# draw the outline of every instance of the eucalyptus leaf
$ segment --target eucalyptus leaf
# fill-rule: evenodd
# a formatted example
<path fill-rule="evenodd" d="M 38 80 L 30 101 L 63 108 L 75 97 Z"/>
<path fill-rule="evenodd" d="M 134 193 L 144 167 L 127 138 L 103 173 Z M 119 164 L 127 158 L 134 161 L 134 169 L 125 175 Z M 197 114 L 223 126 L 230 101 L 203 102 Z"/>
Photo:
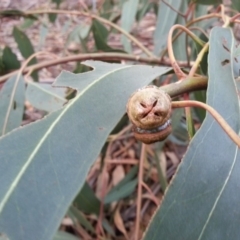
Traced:
<path fill-rule="evenodd" d="M 50 22 L 53 22 L 51 23 L 55 22 L 57 15 L 58 14 L 50 14 L 48 15 L 49 17 Z M 57 3 L 56 4 L 58 10 L 60 3 L 63 1 L 61 0 L 52 0 L 53 3 Z"/>
<path fill-rule="evenodd" d="M 76 207 L 72 206 L 70 206 L 70 208 L 68 212 L 69 217 L 73 220 L 73 221 L 76 225 L 76 219 L 78 223 L 79 223 L 89 231 L 94 234 L 96 234 L 94 229 L 90 222 L 86 219 L 85 215 L 80 212 Z"/>
<path fill-rule="evenodd" d="M 101 10 L 102 10 L 101 14 L 101 18 L 102 17 L 106 19 L 110 19 L 111 14 L 112 10 L 114 7 L 114 2 L 111 0 L 104 0 Z"/>
<path fill-rule="evenodd" d="M 124 2 L 122 10 L 121 19 L 121 26 L 126 32 L 130 32 L 132 26 L 135 20 L 135 16 L 137 12 L 139 1 L 140 0 L 129 0 L 125 2 Z M 125 37 L 127 36 L 122 35 L 121 38 L 125 51 L 130 53 L 132 52 L 130 40 Z"/>
<path fill-rule="evenodd" d="M 52 239 L 64 215 L 75 197 L 84 184 L 86 177 L 91 166 L 97 158 L 109 134 L 125 112 L 125 107 L 129 97 L 135 90 L 146 85 L 157 77 L 172 70 L 165 67 L 156 67 L 141 65 L 132 65 L 110 64 L 94 61 L 86 61 L 85 65 L 91 66 L 95 70 L 80 74 L 73 74 L 69 72 L 62 72 L 56 81 L 55 85 L 68 86 L 78 89 L 79 93 L 61 109 L 50 114 L 41 120 L 13 131 L 0 139 L 0 154 L 1 158 L 0 179 L 0 231 L 11 239 L 26 240 L 48 240 Z"/>
<path fill-rule="evenodd" d="M 27 35 L 22 31 L 16 27 L 14 27 L 13 30 L 13 36 L 23 57 L 27 59 L 29 57 L 33 54 L 34 54 L 34 49 L 32 44 Z M 38 76 L 37 72 L 33 72 L 31 75 L 35 81 L 38 81 Z M 28 65 L 31 65 L 37 63 L 37 62 L 36 58 L 33 58 L 29 63 Z"/>
<path fill-rule="evenodd" d="M 133 193 L 135 189 L 137 184 L 137 179 L 135 178 L 136 174 L 137 176 L 138 166 L 136 166 L 132 168 L 124 178 L 124 179 L 119 182 L 116 186 L 111 189 L 109 193 L 105 196 L 104 201 L 105 204 L 112 203 L 110 202 L 116 201 L 129 196 L 129 195 Z"/>
<path fill-rule="evenodd" d="M 156 28 L 154 35 L 154 52 L 156 55 L 160 55 L 159 54 L 163 48 L 167 45 L 167 39 L 168 33 L 170 29 L 174 24 L 177 18 L 178 14 L 163 2 L 160 0 L 159 3 L 159 7 L 157 19 Z M 174 6 L 174 9 L 179 10 L 181 6 L 182 1 L 178 0 L 165 0 L 169 5 Z"/>
<path fill-rule="evenodd" d="M 79 240 L 81 239 L 73 235 L 63 231 L 58 231 L 54 237 L 53 240 Z"/>
<path fill-rule="evenodd" d="M 148 229 L 144 239 L 167 239 L 171 240 L 180 239 L 188 240 L 193 239 L 215 239 L 213 240 L 239 239 L 240 233 L 239 223 L 240 207 L 240 195 L 239 174 L 240 164 L 239 149 L 236 145 L 228 136 L 208 112 L 201 127 L 195 135 L 190 144 L 187 152 L 169 188 L 162 204 L 160 208 L 155 215 Z M 233 129 L 238 133 L 240 129 L 240 115 L 238 93 L 233 76 L 232 67 L 234 40 L 231 30 L 226 28 L 216 27 L 212 29 L 210 36 L 210 44 L 208 60 L 209 66 L 209 80 L 207 94 L 207 103 L 219 112 Z M 227 43 L 230 47 L 230 52 L 225 49 L 223 45 Z M 221 64 L 225 59 L 229 59 L 229 63 L 224 65 Z"/>
<path fill-rule="evenodd" d="M 232 4 L 232 7 L 238 11 L 240 11 L 240 5 L 239 0 L 231 0 Z"/>
<path fill-rule="evenodd" d="M 185 32 L 183 32 L 177 39 L 177 40 L 173 42 L 173 47 L 175 58 L 180 61 L 180 60 L 185 61 L 187 60 L 187 46 L 188 48 L 187 41 L 187 37 Z M 180 12 L 184 13 L 187 11 L 188 5 L 188 0 L 182 0 L 181 6 L 179 10 Z M 178 15 L 176 20 L 176 24 L 178 24 L 185 25 L 186 23 L 185 19 L 182 16 Z"/>
<path fill-rule="evenodd" d="M 199 4 L 208 5 L 219 4 L 223 3 L 223 0 L 192 0 L 192 2 Z"/>
<path fill-rule="evenodd" d="M 17 75 L 14 75 L 14 76 L 7 80 L 7 82 L 5 83 L 0 91 L 0 136 L 20 126 L 23 118 L 24 107 L 25 95 L 25 88 L 24 81 L 22 76 L 21 75 L 17 82 Z"/>
<path fill-rule="evenodd" d="M 28 82 L 26 93 L 26 98 L 31 104 L 33 106 L 38 109 L 50 112 L 60 109 L 67 101 L 64 97 L 66 90 L 65 88 L 54 88 L 50 85 L 48 84 L 40 83 Z"/>
<path fill-rule="evenodd" d="M 114 191 L 112 191 L 106 196 L 104 200 L 104 204 L 108 204 L 112 202 L 117 201 L 124 198 L 129 196 L 129 195 L 133 193 L 137 185 L 137 179 L 135 179 L 130 181 L 123 186 L 119 188 L 114 188 Z"/>
<path fill-rule="evenodd" d="M 87 182 L 85 182 L 80 192 L 77 196 L 74 201 L 74 205 L 80 210 L 87 214 L 91 214 L 93 213 L 97 215 L 99 214 L 101 202 L 100 201 L 96 196 L 94 192 L 91 188 Z"/>
<path fill-rule="evenodd" d="M 108 33 L 109 35 L 108 31 L 104 25 L 103 25 L 98 21 L 94 19 L 92 22 L 92 28 L 93 36 L 95 41 L 96 47 L 99 50 L 101 50 L 105 52 L 125 52 L 119 49 L 114 49 L 110 47 L 107 43 Z"/>
<path fill-rule="evenodd" d="M 153 3 L 149 3 L 149 1 L 148 0 L 144 0 L 140 2 L 140 8 L 137 13 L 136 17 L 138 22 L 141 21 L 144 16 L 145 16 L 147 12 L 149 12 L 152 7 L 153 9 Z"/>
<path fill-rule="evenodd" d="M 48 28 L 43 24 L 40 25 L 39 34 L 40 38 L 39 39 L 39 47 L 40 49 L 44 46 L 45 42 L 48 32 Z"/>
<path fill-rule="evenodd" d="M 4 66 L 4 70 L 7 71 L 8 71 L 20 68 L 20 63 L 17 58 L 17 57 L 7 45 L 3 50 L 2 61 Z"/>

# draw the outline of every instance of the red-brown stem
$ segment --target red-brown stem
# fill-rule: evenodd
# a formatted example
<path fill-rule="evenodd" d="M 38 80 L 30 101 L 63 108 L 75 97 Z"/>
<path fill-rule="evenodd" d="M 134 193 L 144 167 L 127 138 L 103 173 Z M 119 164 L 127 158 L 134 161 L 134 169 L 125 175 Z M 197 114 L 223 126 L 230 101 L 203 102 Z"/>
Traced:
<path fill-rule="evenodd" d="M 202 21 L 207 19 L 214 18 L 221 18 L 222 16 L 221 14 L 217 13 L 210 13 L 212 14 L 205 15 L 194 19 L 188 22 L 185 26 L 187 28 L 194 24 L 194 23 Z M 174 42 L 183 32 L 184 31 L 179 31 L 173 38 L 172 42 Z M 163 58 L 163 56 L 167 53 L 168 49 L 166 47 L 166 49 L 162 51 L 161 58 Z"/>
<path fill-rule="evenodd" d="M 109 60 L 120 61 L 122 60 L 139 62 L 144 63 L 168 66 L 172 66 L 169 60 L 164 60 L 153 58 L 143 57 L 121 53 L 90 53 L 86 54 L 79 54 L 63 57 L 57 59 L 46 61 L 26 67 L 22 70 L 24 75 L 30 71 L 34 71 L 42 69 L 46 67 L 48 67 L 68 62 L 78 61 L 91 60 L 101 60 L 105 61 Z M 0 77 L 0 82 L 4 82 L 5 81 L 10 77 L 18 73 L 19 69 L 10 73 Z M 185 67 L 189 67 L 186 62 L 179 62 L 180 66 Z"/>
<path fill-rule="evenodd" d="M 176 101 L 172 102 L 172 108 L 192 107 L 199 107 L 203 108 L 208 111 L 219 124 L 234 143 L 240 148 L 240 137 L 235 132 L 228 124 L 225 120 L 215 109 L 208 105 L 204 103 L 197 101 L 187 100 L 189 101 Z"/>
<path fill-rule="evenodd" d="M 173 26 L 172 26 L 169 32 L 168 37 L 168 43 L 167 41 L 168 49 L 168 54 L 173 68 L 179 80 L 186 77 L 186 75 L 181 69 L 178 64 L 176 59 L 175 58 L 173 50 L 173 44 L 172 46 L 173 38 L 172 40 L 173 32 L 177 29 L 181 29 L 181 30 L 186 32 L 189 36 L 198 41 L 199 44 L 203 45 L 203 42 L 193 33 L 190 30 L 183 26 L 178 24 L 177 24 Z"/>

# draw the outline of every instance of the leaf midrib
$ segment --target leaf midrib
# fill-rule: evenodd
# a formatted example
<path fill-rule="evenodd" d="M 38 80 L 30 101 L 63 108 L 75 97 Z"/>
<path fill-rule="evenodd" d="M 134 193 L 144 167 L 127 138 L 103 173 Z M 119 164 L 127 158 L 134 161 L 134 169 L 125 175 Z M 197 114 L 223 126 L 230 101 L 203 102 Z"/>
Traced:
<path fill-rule="evenodd" d="M 64 108 L 60 114 L 56 119 L 50 126 L 46 132 L 38 143 L 21 169 L 16 177 L 12 182 L 10 186 L 8 191 L 6 193 L 0 203 L 0 215 L 2 212 L 4 207 L 20 180 L 23 175 L 34 158 L 40 148 L 46 139 L 60 120 L 62 117 L 73 104 L 89 89 L 95 84 L 107 76 L 115 72 L 128 68 L 133 67 L 132 65 L 128 65 L 114 70 L 105 74 L 90 84 L 75 98 Z"/>

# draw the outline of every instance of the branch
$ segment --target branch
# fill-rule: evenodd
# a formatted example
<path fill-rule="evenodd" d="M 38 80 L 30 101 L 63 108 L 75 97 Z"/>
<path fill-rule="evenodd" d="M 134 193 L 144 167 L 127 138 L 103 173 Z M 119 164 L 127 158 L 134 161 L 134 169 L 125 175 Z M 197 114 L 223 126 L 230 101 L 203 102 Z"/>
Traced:
<path fill-rule="evenodd" d="M 119 53 L 90 53 L 88 54 L 79 54 L 63 57 L 57 59 L 46 61 L 26 67 L 23 71 L 22 73 L 25 74 L 30 73 L 28 72 L 39 70 L 48 67 L 68 62 L 78 61 L 93 60 L 105 60 L 119 61 L 124 60 L 129 61 L 133 61 L 157 65 L 171 66 L 171 65 L 170 61 L 166 60 L 162 60 L 154 58 L 142 57 L 127 54 Z M 10 73 L 0 77 L 0 82 L 4 82 L 5 81 L 10 77 L 18 73 L 19 69 Z M 185 62 L 179 62 L 179 65 L 183 67 L 191 67 Z"/>
<path fill-rule="evenodd" d="M 187 78 L 161 87 L 161 89 L 165 91 L 169 95 L 173 98 L 175 97 L 183 94 L 186 93 L 199 90 L 206 90 L 207 86 L 208 79 L 205 77 L 187 77 Z"/>

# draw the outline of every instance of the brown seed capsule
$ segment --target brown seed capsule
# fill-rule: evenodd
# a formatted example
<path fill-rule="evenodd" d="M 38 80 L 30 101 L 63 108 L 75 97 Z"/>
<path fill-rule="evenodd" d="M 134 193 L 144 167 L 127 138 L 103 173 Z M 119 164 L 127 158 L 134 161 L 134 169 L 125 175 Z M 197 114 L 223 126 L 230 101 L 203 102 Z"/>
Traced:
<path fill-rule="evenodd" d="M 148 144 L 158 141 L 164 140 L 171 132 L 171 122 L 170 118 L 171 114 L 171 97 L 162 90 L 154 86 L 147 86 L 141 89 L 140 89 L 133 94 L 130 98 L 127 105 L 127 111 L 129 118 L 133 125 L 133 131 L 136 138 L 141 141 Z"/>

